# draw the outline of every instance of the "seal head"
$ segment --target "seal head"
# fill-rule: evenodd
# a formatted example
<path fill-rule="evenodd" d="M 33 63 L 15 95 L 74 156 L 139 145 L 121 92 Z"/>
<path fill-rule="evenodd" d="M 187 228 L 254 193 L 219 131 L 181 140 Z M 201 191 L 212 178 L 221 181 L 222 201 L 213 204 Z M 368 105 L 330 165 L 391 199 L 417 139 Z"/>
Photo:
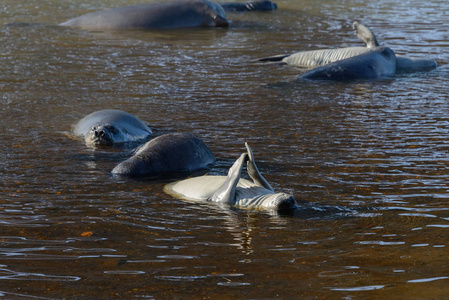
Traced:
<path fill-rule="evenodd" d="M 152 134 L 152 130 L 138 118 L 124 111 L 112 109 L 106 109 L 91 113 L 76 123 L 73 127 L 73 134 L 78 137 L 82 138 L 88 146 L 105 146 L 118 143 L 135 142 L 147 139 Z"/>
<path fill-rule="evenodd" d="M 85 141 L 87 145 L 112 145 L 116 141 L 124 140 L 125 138 L 123 137 L 124 133 L 123 131 L 112 125 L 108 124 L 100 124 L 92 127 L 85 137 Z"/>

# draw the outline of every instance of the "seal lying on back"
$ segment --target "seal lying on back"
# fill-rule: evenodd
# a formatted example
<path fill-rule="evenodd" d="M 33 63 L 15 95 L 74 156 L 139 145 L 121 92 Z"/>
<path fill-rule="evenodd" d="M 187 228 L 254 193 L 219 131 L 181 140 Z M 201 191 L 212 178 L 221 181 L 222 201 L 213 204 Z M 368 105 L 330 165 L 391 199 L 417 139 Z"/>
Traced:
<path fill-rule="evenodd" d="M 390 48 L 384 47 L 378 47 L 373 50 L 353 57 L 348 58 L 315 68 L 302 75 L 301 78 L 309 79 L 328 80 L 355 80 L 359 79 L 368 80 L 372 80 L 384 77 L 394 76 L 396 72 L 396 58 L 394 53 Z"/>
<path fill-rule="evenodd" d="M 73 131 L 74 135 L 84 138 L 86 145 L 90 146 L 109 145 L 120 143 L 140 141 L 147 138 L 152 134 L 152 130 L 140 120 L 136 117 L 124 111 L 112 109 L 107 109 L 94 112 L 83 118 L 73 126 Z"/>
<path fill-rule="evenodd" d="M 123 176 L 137 177 L 142 176 L 161 175 L 169 173 L 191 172 L 209 168 L 215 163 L 215 158 L 207 146 L 202 141 L 191 134 L 185 133 L 172 133 L 159 136 L 139 147 L 133 156 L 117 165 L 112 171 L 112 174 Z"/>
<path fill-rule="evenodd" d="M 293 196 L 285 193 L 275 193 L 273 189 L 270 185 L 260 173 L 255 163 L 252 151 L 246 142 L 247 153 L 243 153 L 236 161 L 230 169 L 227 176 L 200 176 L 172 183 L 165 186 L 164 191 L 169 194 L 181 199 L 197 201 L 208 201 L 227 204 L 242 208 L 263 209 L 283 211 L 284 210 L 293 210 L 298 207 L 296 201 Z M 242 169 L 245 162 L 247 162 L 247 172 L 253 181 L 251 181 L 241 178 Z"/>
<path fill-rule="evenodd" d="M 280 55 L 259 59 L 260 62 L 279 62 L 298 67 L 314 67 L 321 66 L 338 61 L 366 53 L 367 53 L 381 46 L 380 45 L 376 37 L 372 31 L 362 24 L 357 21 L 353 23 L 353 28 L 357 36 L 365 43 L 366 47 L 351 47 L 331 49 L 326 49 L 303 51 L 288 55 Z M 404 72 L 408 72 L 424 70 L 428 70 L 436 68 L 437 64 L 434 60 L 415 58 L 409 58 L 402 56 L 396 56 L 397 62 L 397 71 Z"/>
<path fill-rule="evenodd" d="M 353 27 L 358 37 L 365 43 L 366 47 L 351 47 L 331 49 L 326 49 L 303 51 L 287 55 L 279 55 L 260 59 L 257 61 L 266 62 L 279 62 L 298 67 L 315 67 L 325 65 L 337 61 L 369 52 L 371 50 L 379 46 L 376 36 L 366 27 L 358 22 L 354 22 Z"/>
<path fill-rule="evenodd" d="M 206 0 L 175 0 L 173 1 L 158 3 L 150 3 L 109 9 L 91 13 L 69 20 L 60 24 L 62 26 L 68 26 L 77 27 L 85 29 L 120 29 L 141 28 L 164 29 L 188 27 L 226 27 L 230 24 L 226 18 L 224 10 L 219 4 Z"/>

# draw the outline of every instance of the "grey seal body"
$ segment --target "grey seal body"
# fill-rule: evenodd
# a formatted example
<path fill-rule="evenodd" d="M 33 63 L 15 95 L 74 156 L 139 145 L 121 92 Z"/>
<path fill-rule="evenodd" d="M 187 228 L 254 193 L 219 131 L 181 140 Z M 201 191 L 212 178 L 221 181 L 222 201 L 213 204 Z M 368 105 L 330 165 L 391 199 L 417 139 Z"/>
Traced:
<path fill-rule="evenodd" d="M 120 163 L 112 170 L 112 174 L 123 176 L 137 177 L 144 176 L 157 176 L 169 173 L 191 172 L 209 168 L 215 163 L 215 157 L 206 145 L 199 139 L 191 134 L 185 133 L 172 133 L 160 136 L 146 143 L 137 149 L 134 155 L 128 159 Z"/>
<path fill-rule="evenodd" d="M 318 67 L 349 58 L 370 52 L 380 46 L 379 42 L 373 32 L 368 28 L 357 21 L 353 23 L 353 28 L 357 36 L 365 43 L 366 47 L 352 47 L 303 51 L 287 55 L 278 55 L 257 60 L 260 62 L 273 62 L 282 63 L 297 67 Z M 397 61 L 396 64 L 397 71 L 402 72 L 410 72 L 430 70 L 437 67 L 436 61 L 430 59 L 426 59 L 400 56 L 396 56 Z"/>
<path fill-rule="evenodd" d="M 226 18 L 224 10 L 219 4 L 206 0 L 176 0 L 172 1 L 159 3 L 151 3 L 108 9 L 101 11 L 86 14 L 76 18 L 67 21 L 60 24 L 62 26 L 78 27 L 84 29 L 124 29 L 137 28 L 160 29 L 167 29 L 187 27 L 225 27 L 229 25 L 229 21 Z"/>
<path fill-rule="evenodd" d="M 109 145 L 128 142 L 133 142 L 146 139 L 152 134 L 152 130 L 138 118 L 131 114 L 120 110 L 109 109 L 93 112 L 82 119 L 73 126 L 73 134 L 84 139 L 87 146 Z"/>
<path fill-rule="evenodd" d="M 218 203 L 228 204 L 237 207 L 251 209 L 264 209 L 281 211 L 288 210 L 293 210 L 298 207 L 296 201 L 293 196 L 285 193 L 276 193 L 273 189 L 260 173 L 256 166 L 251 148 L 246 143 L 247 151 L 240 156 L 229 170 L 227 176 L 209 176 L 209 175 L 191 178 L 166 185 L 164 189 L 165 192 L 175 197 L 187 200 L 196 201 L 208 201 Z M 245 162 L 247 163 L 247 170 L 249 175 L 253 181 L 251 181 L 241 178 L 242 169 Z"/>
<path fill-rule="evenodd" d="M 366 53 L 328 64 L 311 70 L 302 75 L 301 78 L 315 80 L 355 80 L 359 79 L 368 80 L 372 80 L 384 77 L 394 76 L 396 72 L 396 58 L 394 53 L 390 48 L 384 47 L 379 47 Z"/>

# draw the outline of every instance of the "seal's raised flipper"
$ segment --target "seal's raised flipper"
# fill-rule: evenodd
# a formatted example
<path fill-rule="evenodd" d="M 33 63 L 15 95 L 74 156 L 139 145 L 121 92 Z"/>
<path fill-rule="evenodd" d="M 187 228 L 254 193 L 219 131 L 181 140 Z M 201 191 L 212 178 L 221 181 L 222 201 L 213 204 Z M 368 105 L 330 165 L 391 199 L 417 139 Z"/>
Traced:
<path fill-rule="evenodd" d="M 254 183 L 265 188 L 274 192 L 273 188 L 271 186 L 260 173 L 255 163 L 254 156 L 252 150 L 248 144 L 249 143 L 245 143 L 247 150 L 248 155 L 247 168 L 248 175 L 252 178 Z"/>
<path fill-rule="evenodd" d="M 367 48 L 372 48 L 379 47 L 380 45 L 377 40 L 376 36 L 374 35 L 372 31 L 362 24 L 356 21 L 353 24 L 353 28 L 355 31 L 358 37 L 366 44 Z"/>
<path fill-rule="evenodd" d="M 229 169 L 227 177 L 223 183 L 211 197 L 210 200 L 214 202 L 218 202 L 229 203 L 233 204 L 235 200 L 235 193 L 236 187 L 241 177 L 241 172 L 244 164 L 248 159 L 248 155 L 244 152 L 235 162 L 231 168 Z"/>

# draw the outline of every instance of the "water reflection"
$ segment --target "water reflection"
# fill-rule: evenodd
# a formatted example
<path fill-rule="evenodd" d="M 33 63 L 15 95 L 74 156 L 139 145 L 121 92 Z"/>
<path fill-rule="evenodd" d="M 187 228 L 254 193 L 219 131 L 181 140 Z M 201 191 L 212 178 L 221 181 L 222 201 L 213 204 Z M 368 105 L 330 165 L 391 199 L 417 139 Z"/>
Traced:
<path fill-rule="evenodd" d="M 0 256 L 1 294 L 6 297 L 53 298 L 128 298 L 132 297 L 179 298 L 191 297 L 256 298 L 354 298 L 446 297 L 448 231 L 449 226 L 447 178 L 448 160 L 447 50 L 446 1 L 395 1 L 278 1 L 279 9 L 274 14 L 234 15 L 235 26 L 228 29 L 173 32 L 89 32 L 52 26 L 88 10 L 132 4 L 121 0 L 94 3 L 83 1 L 31 1 L 3 3 L 2 24 L 22 22 L 27 24 L 1 25 L 0 123 L 0 177 L 0 225 L 2 229 Z M 223 175 L 248 141 L 258 153 L 259 169 L 275 189 L 291 193 L 303 202 L 302 209 L 289 216 L 253 212 L 180 201 L 163 194 L 164 180 L 116 180 L 108 173 L 129 150 L 93 151 L 65 135 L 71 125 L 89 112 L 106 108 L 126 109 L 162 131 L 191 132 L 203 139 L 219 160 L 211 175 Z M 250 64 L 256 58 L 308 49 L 354 46 L 361 44 L 348 27 L 357 18 L 375 31 L 378 37 L 398 53 L 437 59 L 440 66 L 432 72 L 411 74 L 372 83 L 313 83 L 296 81 L 300 71 L 284 66 Z"/>

